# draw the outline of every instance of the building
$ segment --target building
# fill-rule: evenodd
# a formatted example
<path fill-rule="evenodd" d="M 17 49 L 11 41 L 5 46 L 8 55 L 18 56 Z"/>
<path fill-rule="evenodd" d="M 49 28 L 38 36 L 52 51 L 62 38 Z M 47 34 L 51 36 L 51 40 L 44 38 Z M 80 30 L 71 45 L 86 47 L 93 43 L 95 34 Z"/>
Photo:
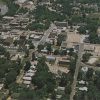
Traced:
<path fill-rule="evenodd" d="M 34 73 L 31 73 L 29 72 L 25 74 L 25 77 L 30 77 L 34 76 Z"/>
<path fill-rule="evenodd" d="M 40 40 L 42 37 L 42 35 L 35 35 L 34 38 L 35 41 L 40 41 Z"/>
<path fill-rule="evenodd" d="M 23 80 L 26 81 L 31 81 L 33 79 L 30 77 L 25 77 L 27 76 L 23 77 Z"/>
<path fill-rule="evenodd" d="M 84 51 L 87 52 L 88 52 L 96 56 L 100 56 L 100 45 L 98 44 L 84 44 Z"/>
<path fill-rule="evenodd" d="M 95 47 L 93 46 L 95 45 L 89 44 L 85 44 L 84 47 L 84 51 L 89 52 L 94 52 Z"/>
<path fill-rule="evenodd" d="M 27 0 L 17 0 L 16 3 L 21 4 L 25 3 Z"/>
<path fill-rule="evenodd" d="M 61 66 L 65 67 L 69 65 L 70 63 L 70 59 L 67 57 L 62 57 L 64 58 L 60 58 L 58 61 L 58 65 Z"/>
<path fill-rule="evenodd" d="M 4 41 L 4 45 L 9 46 L 13 43 L 13 38 L 9 37 L 7 37 Z"/>
<path fill-rule="evenodd" d="M 67 46 L 67 42 L 65 41 L 63 41 L 60 48 L 64 50 L 66 50 Z"/>
<path fill-rule="evenodd" d="M 50 55 L 48 56 L 46 56 L 46 60 L 49 62 L 53 61 L 53 63 L 56 59 L 54 56 Z"/>
<path fill-rule="evenodd" d="M 22 82 L 26 85 L 30 85 L 31 83 L 31 81 L 24 81 Z"/>
<path fill-rule="evenodd" d="M 60 22 L 56 21 L 54 22 L 57 27 L 68 27 L 68 22 Z"/>
<path fill-rule="evenodd" d="M 87 93 L 88 89 L 87 87 L 79 87 L 79 90 L 82 91 L 86 91 Z"/>

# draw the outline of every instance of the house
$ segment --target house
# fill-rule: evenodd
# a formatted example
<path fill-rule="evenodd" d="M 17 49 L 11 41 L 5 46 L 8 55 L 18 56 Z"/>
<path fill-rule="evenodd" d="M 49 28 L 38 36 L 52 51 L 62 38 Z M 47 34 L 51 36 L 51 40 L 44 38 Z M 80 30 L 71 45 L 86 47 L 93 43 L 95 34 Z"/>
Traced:
<path fill-rule="evenodd" d="M 82 91 L 86 91 L 87 93 L 88 89 L 87 87 L 79 87 L 79 90 Z"/>
<path fill-rule="evenodd" d="M 68 27 L 68 22 L 63 22 L 55 21 L 54 24 L 58 27 Z"/>
<path fill-rule="evenodd" d="M 91 53 L 96 56 L 99 56 L 100 54 L 100 45 L 98 44 L 84 44 L 84 51 L 87 52 Z"/>
<path fill-rule="evenodd" d="M 82 67 L 81 70 L 86 73 L 88 71 L 88 67 Z"/>
<path fill-rule="evenodd" d="M 63 57 L 59 59 L 58 62 L 59 67 L 60 66 L 64 66 L 65 67 L 69 65 L 70 61 L 71 60 L 67 57 Z"/>
<path fill-rule="evenodd" d="M 60 48 L 65 50 L 67 47 L 67 43 L 68 42 L 64 41 L 61 43 L 61 47 Z"/>
<path fill-rule="evenodd" d="M 7 37 L 4 41 L 3 45 L 4 43 L 4 45 L 9 46 L 13 43 L 13 38 L 9 37 Z"/>
<path fill-rule="evenodd" d="M 35 34 L 30 34 L 29 39 L 34 39 Z"/>
<path fill-rule="evenodd" d="M 45 57 L 47 58 L 45 59 L 49 62 L 57 60 L 56 59 L 54 56 L 50 55 Z"/>
<path fill-rule="evenodd" d="M 12 55 L 11 60 L 14 61 L 18 60 L 18 58 L 22 59 L 24 56 L 24 54 L 20 53 L 22 54 L 18 54 Z"/>
<path fill-rule="evenodd" d="M 22 4 L 26 2 L 28 0 L 18 0 L 14 3 L 21 4 Z"/>
<path fill-rule="evenodd" d="M 47 49 L 43 49 L 42 48 L 41 53 L 43 53 L 47 54 L 48 52 L 48 50 Z"/>
<path fill-rule="evenodd" d="M 30 77 L 25 77 L 27 76 L 23 77 L 23 80 L 27 81 L 31 81 L 33 79 Z"/>
<path fill-rule="evenodd" d="M 55 90 L 57 94 L 56 97 L 58 99 L 60 99 L 64 93 L 65 89 L 65 87 L 58 86 Z"/>
<path fill-rule="evenodd" d="M 39 41 L 42 37 L 41 35 L 35 35 L 34 38 L 35 41 Z"/>
<path fill-rule="evenodd" d="M 34 76 L 34 73 L 27 72 L 25 75 L 25 77 L 30 77 Z"/>
<path fill-rule="evenodd" d="M 29 72 L 27 73 L 35 73 L 35 71 L 31 69 L 27 71 Z"/>
<path fill-rule="evenodd" d="M 3 20 L 7 20 L 10 21 L 14 19 L 14 17 L 6 16 L 5 17 L 4 15 Z"/>
<path fill-rule="evenodd" d="M 89 44 L 85 44 L 84 47 L 84 51 L 89 52 L 94 52 L 95 47 L 93 46 L 95 45 Z"/>
<path fill-rule="evenodd" d="M 23 81 L 24 84 L 29 85 L 31 84 L 31 81 Z"/>
<path fill-rule="evenodd" d="M 84 85 L 87 84 L 85 83 L 87 82 L 82 80 L 77 83 Z"/>
<path fill-rule="evenodd" d="M 36 68 L 36 66 L 32 65 L 30 68 L 33 70 L 37 69 Z"/>
<path fill-rule="evenodd" d="M 4 84 L 0 84 L 0 90 L 2 90 L 4 86 Z"/>
<path fill-rule="evenodd" d="M 53 39 L 57 36 L 57 33 L 55 32 L 51 32 L 49 36 L 48 37 L 48 38 Z"/>
<path fill-rule="evenodd" d="M 25 40 L 27 36 L 27 33 L 23 33 L 20 35 L 20 39 L 24 39 Z"/>

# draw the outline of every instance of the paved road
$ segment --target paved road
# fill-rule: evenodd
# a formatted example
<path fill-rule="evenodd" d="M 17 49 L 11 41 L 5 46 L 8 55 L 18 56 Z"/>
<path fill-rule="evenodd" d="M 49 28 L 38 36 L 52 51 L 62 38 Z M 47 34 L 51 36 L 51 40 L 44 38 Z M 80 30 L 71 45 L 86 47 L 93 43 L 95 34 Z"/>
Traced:
<path fill-rule="evenodd" d="M 81 66 L 81 63 L 82 53 L 84 49 L 83 50 L 84 44 L 80 44 L 79 48 L 78 57 L 76 64 L 76 67 L 74 75 L 74 79 L 72 85 L 72 90 L 70 96 L 70 100 L 73 100 L 73 98 L 75 94 L 75 92 L 77 80 L 78 75 L 80 66 Z"/>
<path fill-rule="evenodd" d="M 53 29 L 55 26 L 56 25 L 52 24 L 51 25 L 48 30 L 45 31 L 44 35 L 40 41 L 39 44 L 43 44 L 47 41 L 46 40 L 48 37 L 50 33 Z"/>

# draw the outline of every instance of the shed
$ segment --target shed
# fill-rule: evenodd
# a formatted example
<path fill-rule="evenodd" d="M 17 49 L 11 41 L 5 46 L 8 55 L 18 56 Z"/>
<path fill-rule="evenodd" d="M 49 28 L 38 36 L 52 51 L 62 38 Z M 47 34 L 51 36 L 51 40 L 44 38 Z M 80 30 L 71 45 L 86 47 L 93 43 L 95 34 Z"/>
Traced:
<path fill-rule="evenodd" d="M 48 56 L 46 56 L 46 60 L 50 62 L 51 61 L 55 61 L 56 59 L 54 56 L 50 55 Z"/>
<path fill-rule="evenodd" d="M 24 84 L 29 85 L 31 84 L 31 81 L 23 81 Z"/>
<path fill-rule="evenodd" d="M 30 81 L 33 79 L 30 77 L 23 77 L 23 80 Z"/>
<path fill-rule="evenodd" d="M 88 88 L 86 87 L 79 87 L 79 90 L 82 91 L 88 91 Z"/>
<path fill-rule="evenodd" d="M 30 77 L 34 76 L 34 73 L 27 73 L 26 72 L 25 77 Z"/>
<path fill-rule="evenodd" d="M 35 71 L 31 69 L 27 71 L 29 72 L 27 73 L 35 73 Z"/>

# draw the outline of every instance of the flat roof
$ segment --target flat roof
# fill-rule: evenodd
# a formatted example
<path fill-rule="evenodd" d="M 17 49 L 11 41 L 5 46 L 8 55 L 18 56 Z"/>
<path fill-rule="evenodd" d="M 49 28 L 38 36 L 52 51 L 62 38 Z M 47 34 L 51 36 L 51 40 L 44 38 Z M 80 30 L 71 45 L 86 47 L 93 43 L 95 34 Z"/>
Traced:
<path fill-rule="evenodd" d="M 30 77 L 23 77 L 23 80 L 26 80 L 31 81 L 33 79 Z"/>
<path fill-rule="evenodd" d="M 31 84 L 31 81 L 23 81 L 24 84 L 29 85 Z"/>
<path fill-rule="evenodd" d="M 27 76 L 31 77 L 34 76 L 34 73 L 29 73 L 29 72 L 25 74 L 25 77 L 29 77 Z"/>

